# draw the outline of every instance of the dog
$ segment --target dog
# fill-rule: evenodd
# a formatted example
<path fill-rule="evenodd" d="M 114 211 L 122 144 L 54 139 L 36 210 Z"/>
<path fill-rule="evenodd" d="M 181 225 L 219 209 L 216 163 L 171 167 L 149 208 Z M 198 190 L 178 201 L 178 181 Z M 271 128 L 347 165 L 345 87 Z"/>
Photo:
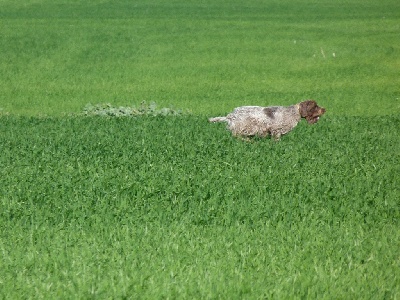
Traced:
<path fill-rule="evenodd" d="M 317 105 L 316 101 L 312 100 L 307 100 L 291 106 L 271 106 L 267 107 L 255 106 L 244 106 L 236 108 L 233 112 L 224 117 L 214 117 L 209 119 L 209 122 L 227 122 L 227 128 L 231 131 L 234 136 L 247 138 L 256 136 L 263 137 L 270 136 L 276 140 L 279 140 L 281 136 L 289 132 L 300 122 L 301 118 L 305 118 L 309 124 L 315 124 L 326 111 L 326 109 Z"/>

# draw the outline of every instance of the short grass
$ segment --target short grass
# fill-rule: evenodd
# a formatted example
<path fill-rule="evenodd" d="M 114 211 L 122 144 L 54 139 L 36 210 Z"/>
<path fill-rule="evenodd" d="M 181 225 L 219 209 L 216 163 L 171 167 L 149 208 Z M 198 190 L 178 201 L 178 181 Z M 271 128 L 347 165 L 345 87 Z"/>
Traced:
<path fill-rule="evenodd" d="M 400 127 L 399 116 L 377 117 L 326 117 L 312 127 L 303 122 L 278 143 L 268 139 L 246 142 L 232 138 L 222 124 L 208 124 L 205 118 L 196 116 L 117 118 L 95 117 L 34 118 L 2 116 L 0 124 L 0 297 L 7 299 L 19 298 L 76 299 L 98 298 L 131 299 L 257 299 L 261 298 L 368 299 L 395 299 L 400 297 L 400 194 L 398 133 L 392 129 Z"/>
<path fill-rule="evenodd" d="M 138 104 L 143 100 L 190 110 L 197 114 L 210 115 L 228 111 L 241 104 L 265 105 L 291 104 L 304 99 L 313 98 L 323 103 L 330 113 L 338 115 L 385 115 L 400 111 L 399 101 L 400 95 L 399 89 L 400 47 L 398 41 L 400 10 L 400 2 L 396 0 L 282 1 L 269 0 L 243 1 L 236 0 L 174 1 L 127 0 L 109 1 L 65 1 L 61 0 L 19 1 L 1 0 L 0 7 L 0 107 L 3 111 L 15 114 L 34 115 L 42 114 L 53 115 L 80 111 L 86 104 L 111 103 L 118 105 Z"/>

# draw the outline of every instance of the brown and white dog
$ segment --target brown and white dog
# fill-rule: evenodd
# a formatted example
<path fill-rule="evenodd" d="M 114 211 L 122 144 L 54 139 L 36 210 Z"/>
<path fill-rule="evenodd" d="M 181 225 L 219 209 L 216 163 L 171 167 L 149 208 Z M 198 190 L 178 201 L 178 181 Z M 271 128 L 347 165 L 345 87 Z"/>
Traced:
<path fill-rule="evenodd" d="M 264 137 L 271 135 L 274 139 L 279 140 L 281 136 L 292 130 L 299 122 L 301 118 L 305 118 L 309 124 L 313 124 L 317 122 L 322 115 L 326 112 L 325 108 L 318 106 L 315 100 L 307 100 L 297 104 L 285 107 L 286 106 L 271 106 L 267 107 L 253 106 L 245 106 L 239 107 L 225 117 L 218 117 L 210 118 L 209 122 L 228 122 L 228 128 L 234 136 L 247 137 L 257 136 Z"/>

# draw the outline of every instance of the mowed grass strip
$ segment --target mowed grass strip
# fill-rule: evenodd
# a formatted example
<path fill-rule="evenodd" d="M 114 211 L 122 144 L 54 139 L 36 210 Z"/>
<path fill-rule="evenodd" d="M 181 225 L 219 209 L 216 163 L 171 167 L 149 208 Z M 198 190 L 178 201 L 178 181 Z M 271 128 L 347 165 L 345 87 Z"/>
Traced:
<path fill-rule="evenodd" d="M 267 139 L 246 142 L 232 138 L 222 124 L 208 124 L 204 117 L 164 117 L 112 118 L 91 117 L 47 118 L 1 117 L 0 126 L 0 246 L 2 256 L 0 274 L 0 295 L 5 298 L 77 298 L 99 297 L 106 298 L 251 298 L 266 297 L 289 298 L 297 297 L 326 298 L 395 298 L 399 296 L 399 250 L 400 245 L 399 174 L 399 155 L 396 129 L 399 124 L 399 117 L 327 117 L 312 127 L 303 122 L 278 143 Z"/>
<path fill-rule="evenodd" d="M 34 115 L 56 115 L 79 111 L 88 103 L 112 103 L 116 105 L 127 105 L 154 101 L 163 107 L 172 106 L 191 110 L 195 113 L 205 115 L 226 112 L 239 105 L 268 105 L 291 104 L 310 98 L 322 101 L 333 115 L 385 115 L 399 112 L 399 70 L 398 22 L 400 15 L 400 4 L 398 0 L 368 1 L 264 1 L 243 2 L 235 0 L 199 1 L 78 1 L 70 2 L 41 0 L 18 4 L 13 1 L 2 1 L 0 16 L 0 109 L 13 114 Z"/>

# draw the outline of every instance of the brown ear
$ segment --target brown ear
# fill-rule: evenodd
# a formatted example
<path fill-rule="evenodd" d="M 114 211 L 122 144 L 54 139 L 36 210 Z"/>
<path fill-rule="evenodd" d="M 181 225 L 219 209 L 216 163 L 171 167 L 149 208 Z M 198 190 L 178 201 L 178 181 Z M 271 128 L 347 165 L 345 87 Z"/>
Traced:
<path fill-rule="evenodd" d="M 301 102 L 299 105 L 299 110 L 301 117 L 307 118 L 305 117 L 312 115 L 314 110 L 317 105 L 316 101 L 312 100 L 308 100 Z"/>

